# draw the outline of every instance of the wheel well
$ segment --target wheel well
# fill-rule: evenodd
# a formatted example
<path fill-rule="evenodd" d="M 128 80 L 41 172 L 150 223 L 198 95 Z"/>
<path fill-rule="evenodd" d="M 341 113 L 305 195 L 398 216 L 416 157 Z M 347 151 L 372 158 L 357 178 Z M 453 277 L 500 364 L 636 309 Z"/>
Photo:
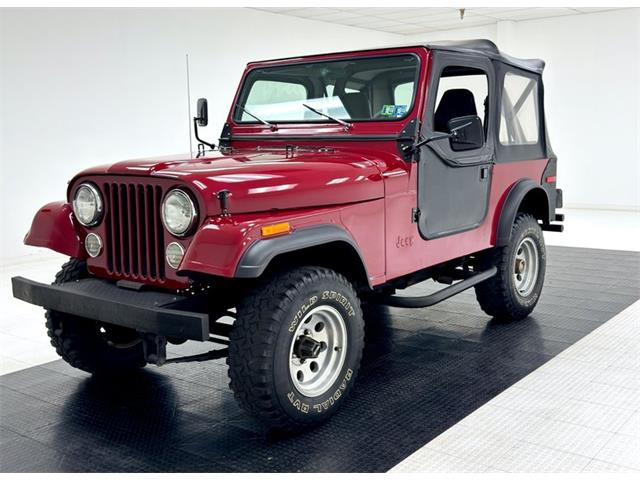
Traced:
<path fill-rule="evenodd" d="M 518 213 L 528 213 L 534 216 L 538 220 L 548 223 L 549 219 L 549 212 L 548 199 L 545 191 L 540 188 L 535 188 L 526 193 L 518 208 Z"/>
<path fill-rule="evenodd" d="M 340 241 L 336 241 L 320 245 L 314 246 L 280 254 L 273 258 L 270 262 L 264 273 L 267 274 L 277 270 L 289 269 L 296 266 L 307 265 L 321 266 L 329 268 L 343 275 L 352 283 L 357 290 L 369 288 L 369 283 L 365 266 L 359 254 L 353 246 L 346 242 Z"/>

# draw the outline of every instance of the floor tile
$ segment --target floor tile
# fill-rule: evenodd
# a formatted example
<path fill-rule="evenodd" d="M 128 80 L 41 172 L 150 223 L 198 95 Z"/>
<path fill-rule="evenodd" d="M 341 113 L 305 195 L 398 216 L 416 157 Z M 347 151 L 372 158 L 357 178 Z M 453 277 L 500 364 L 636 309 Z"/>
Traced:
<path fill-rule="evenodd" d="M 566 452 L 593 458 L 613 436 L 614 432 L 607 432 L 569 423 L 565 421 L 549 420 L 539 423 L 533 428 L 529 430 L 526 438 L 527 442 L 546 447 L 554 450 Z"/>
<path fill-rule="evenodd" d="M 614 464 L 635 469 L 640 471 L 640 437 L 617 434 L 607 442 L 605 446 L 594 456 L 595 459 Z"/>
<path fill-rule="evenodd" d="M 390 473 L 480 473 L 486 471 L 487 467 L 486 465 L 474 463 L 451 455 L 434 450 L 429 449 L 425 449 L 416 454 L 412 455 L 399 465 L 391 470 Z"/>
<path fill-rule="evenodd" d="M 524 441 L 520 441 L 492 466 L 506 472 L 518 473 L 522 472 L 531 473 L 570 473 L 579 472 L 583 470 L 589 462 L 590 458 L 529 443 Z"/>
<path fill-rule="evenodd" d="M 631 468 L 598 460 L 591 460 L 587 466 L 583 470 L 584 473 L 633 473 L 640 474 L 640 470 L 631 469 Z"/>
<path fill-rule="evenodd" d="M 356 391 L 328 424 L 295 437 L 272 438 L 239 408 L 229 390 L 224 361 L 148 368 L 131 378 L 101 379 L 73 369 L 60 360 L 5 375 L 0 379 L 0 444 L 5 445 L 23 437 L 24 454 L 2 455 L 0 471 L 20 470 L 31 458 L 33 470 L 42 470 L 61 457 L 83 460 L 82 464 L 51 464 L 48 470 L 143 471 L 352 472 L 357 471 L 384 472 L 415 452 L 416 468 L 431 471 L 581 471 L 594 459 L 574 452 L 593 452 L 604 439 L 596 460 L 606 463 L 628 462 L 629 453 L 602 424 L 616 425 L 618 409 L 630 419 L 636 408 L 630 379 L 619 371 L 633 369 L 633 327 L 623 324 L 635 321 L 626 309 L 626 323 L 610 318 L 640 297 L 640 256 L 636 253 L 549 247 L 549 280 L 535 314 L 525 321 L 506 323 L 489 319 L 478 309 L 472 289 L 429 310 L 379 309 L 367 318 L 375 321 Z M 34 348 L 17 348 L 15 354 L 27 361 L 45 361 L 54 353 L 42 328 L 42 310 L 10 299 L 7 276 L 0 280 L 0 296 L 8 302 L 11 321 L 0 320 L 0 331 L 11 342 L 30 341 L 33 332 L 42 332 Z M 604 323 L 605 340 L 586 338 L 590 347 L 572 351 L 572 346 Z M 49 280 L 57 264 L 38 270 L 36 266 L 19 273 Z M 606 370 L 620 372 L 609 377 L 613 389 L 600 391 Z M 626 421 L 617 432 L 632 435 L 631 421 Z M 610 352 L 623 352 L 613 362 L 606 361 Z M 598 413 L 583 404 L 606 406 Z M 580 269 L 574 272 L 568 267 L 581 259 Z M 638 275 L 638 283 L 618 281 Z M 22 334 L 17 322 L 30 322 Z M 82 455 L 92 450 L 91 462 Z M 621 349 L 610 348 L 620 340 Z M 545 431 L 545 421 L 553 427 Z"/>

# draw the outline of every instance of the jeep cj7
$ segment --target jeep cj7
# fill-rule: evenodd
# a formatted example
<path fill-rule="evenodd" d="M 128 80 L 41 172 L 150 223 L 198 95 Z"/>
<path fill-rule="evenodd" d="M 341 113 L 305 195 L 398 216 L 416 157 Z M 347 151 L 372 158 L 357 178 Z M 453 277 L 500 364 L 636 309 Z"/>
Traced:
<path fill-rule="evenodd" d="M 199 151 L 181 156 L 126 161 L 85 170 L 70 181 L 66 200 L 48 204 L 37 213 L 24 243 L 51 249 L 71 257 L 50 286 L 19 277 L 12 278 L 14 297 L 45 308 L 48 333 L 59 355 L 73 366 L 91 373 L 117 373 L 154 364 L 227 358 L 231 386 L 239 403 L 273 430 L 303 430 L 326 420 L 340 407 L 354 385 L 363 349 L 365 320 L 361 307 L 362 300 L 404 308 L 425 308 L 474 286 L 478 304 L 490 316 L 514 320 L 527 318 L 538 302 L 545 275 L 546 254 L 542 230 L 562 231 L 562 191 L 556 188 L 556 161 L 546 133 L 542 77 L 544 61 L 515 59 L 502 53 L 488 40 L 475 40 L 310 56 L 250 63 L 245 71 L 217 145 L 201 140 L 197 129 L 208 125 L 207 101 L 200 98 L 194 125 Z M 189 341 L 211 342 L 221 347 L 204 354 L 167 359 L 166 345 Z M 396 291 L 429 279 L 448 285 L 435 293 L 421 297 L 397 296 Z"/>

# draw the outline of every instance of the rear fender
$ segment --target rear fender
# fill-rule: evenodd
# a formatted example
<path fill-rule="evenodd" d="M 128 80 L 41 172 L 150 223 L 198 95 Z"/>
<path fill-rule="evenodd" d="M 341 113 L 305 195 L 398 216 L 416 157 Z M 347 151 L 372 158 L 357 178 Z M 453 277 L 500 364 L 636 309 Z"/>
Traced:
<path fill-rule="evenodd" d="M 74 224 L 72 216 L 72 208 L 68 203 L 61 201 L 50 203 L 41 208 L 36 214 L 32 222 L 31 228 L 25 237 L 24 242 L 27 245 L 47 248 L 65 255 L 76 258 L 85 259 L 87 255 L 82 246 L 82 240 L 81 235 Z"/>
<path fill-rule="evenodd" d="M 545 214 L 541 215 L 537 215 L 538 219 L 548 224 L 548 197 L 547 193 L 541 186 L 530 179 L 523 179 L 516 183 L 508 193 L 502 208 L 496 231 L 496 246 L 504 246 L 509 244 L 511 236 L 512 226 L 525 197 L 533 195 L 539 196 L 544 199 L 544 204 L 539 207 L 544 208 Z"/>

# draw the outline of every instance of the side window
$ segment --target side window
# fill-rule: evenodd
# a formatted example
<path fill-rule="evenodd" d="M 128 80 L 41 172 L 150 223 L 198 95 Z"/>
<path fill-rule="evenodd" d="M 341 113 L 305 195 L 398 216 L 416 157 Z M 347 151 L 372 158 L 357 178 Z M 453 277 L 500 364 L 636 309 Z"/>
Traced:
<path fill-rule="evenodd" d="M 448 66 L 443 70 L 439 80 L 434 115 L 434 131 L 443 132 L 448 132 L 447 123 L 453 118 L 470 115 L 475 115 L 479 117 L 484 127 L 486 136 L 488 113 L 488 78 L 484 71 L 468 67 Z"/>
<path fill-rule="evenodd" d="M 294 102 L 298 103 L 307 99 L 307 90 L 302 84 L 279 81 L 263 80 L 257 80 L 253 85 L 245 104 L 248 111 L 255 114 L 260 115 L 265 106 L 273 111 L 274 105 L 281 104 L 284 106 L 290 102 Z M 244 112 L 240 120 L 245 121 L 250 121 L 254 119 L 251 116 Z"/>
<path fill-rule="evenodd" d="M 394 104 L 409 105 L 413 104 L 414 85 L 414 81 L 398 84 L 394 89 Z"/>
<path fill-rule="evenodd" d="M 528 145 L 537 144 L 539 139 L 539 120 L 537 90 L 537 79 L 508 72 L 505 74 L 501 104 L 501 110 L 499 134 L 499 142 L 504 145 Z"/>

